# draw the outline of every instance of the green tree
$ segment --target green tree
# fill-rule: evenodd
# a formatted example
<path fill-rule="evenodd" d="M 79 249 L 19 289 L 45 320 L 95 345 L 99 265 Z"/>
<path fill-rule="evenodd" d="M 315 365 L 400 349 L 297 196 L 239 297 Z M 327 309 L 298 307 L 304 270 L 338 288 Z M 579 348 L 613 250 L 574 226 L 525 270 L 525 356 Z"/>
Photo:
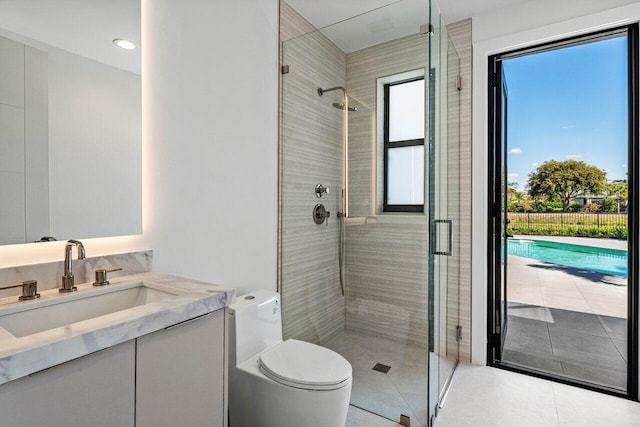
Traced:
<path fill-rule="evenodd" d="M 620 180 L 614 180 L 606 184 L 605 189 L 605 194 L 609 196 L 614 196 L 617 198 L 616 205 L 616 211 L 626 210 L 626 207 L 628 199 L 628 184 L 627 179 L 622 179 Z"/>
<path fill-rule="evenodd" d="M 543 163 L 533 172 L 529 173 L 528 184 L 530 196 L 535 199 L 542 198 L 550 201 L 559 200 L 562 204 L 562 211 L 566 212 L 571 201 L 580 194 L 598 194 L 604 190 L 606 175 L 605 171 L 581 161 L 570 160 L 564 161 L 549 160 Z"/>

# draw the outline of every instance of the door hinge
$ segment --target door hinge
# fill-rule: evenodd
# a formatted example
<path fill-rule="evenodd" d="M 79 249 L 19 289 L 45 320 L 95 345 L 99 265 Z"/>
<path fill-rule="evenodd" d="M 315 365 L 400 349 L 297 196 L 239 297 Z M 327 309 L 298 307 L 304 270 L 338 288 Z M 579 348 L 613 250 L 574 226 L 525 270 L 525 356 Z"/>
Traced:
<path fill-rule="evenodd" d="M 459 325 L 457 325 L 456 328 L 456 342 L 460 342 L 462 339 L 462 327 Z"/>
<path fill-rule="evenodd" d="M 461 91 L 463 86 L 462 87 L 463 83 L 462 76 L 458 75 L 456 78 L 456 89 L 459 91 Z"/>
<path fill-rule="evenodd" d="M 283 65 L 281 68 L 281 73 L 284 74 L 288 74 L 289 72 L 289 65 Z"/>
<path fill-rule="evenodd" d="M 491 77 L 491 83 L 492 87 L 497 87 L 497 73 L 493 73 Z"/>

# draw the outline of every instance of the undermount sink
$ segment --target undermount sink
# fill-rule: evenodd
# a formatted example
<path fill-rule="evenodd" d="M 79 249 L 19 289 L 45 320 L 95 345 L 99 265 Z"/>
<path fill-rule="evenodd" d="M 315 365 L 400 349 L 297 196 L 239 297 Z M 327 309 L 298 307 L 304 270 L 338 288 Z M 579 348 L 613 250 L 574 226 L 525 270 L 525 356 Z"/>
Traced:
<path fill-rule="evenodd" d="M 25 305 L 14 310 L 0 310 L 0 327 L 18 338 L 61 327 L 143 305 L 156 302 L 179 295 L 181 292 L 174 290 L 168 290 L 147 281 L 139 281 L 122 285 L 110 285 L 104 288 L 95 288 L 87 287 L 73 294 L 62 294 Z"/>

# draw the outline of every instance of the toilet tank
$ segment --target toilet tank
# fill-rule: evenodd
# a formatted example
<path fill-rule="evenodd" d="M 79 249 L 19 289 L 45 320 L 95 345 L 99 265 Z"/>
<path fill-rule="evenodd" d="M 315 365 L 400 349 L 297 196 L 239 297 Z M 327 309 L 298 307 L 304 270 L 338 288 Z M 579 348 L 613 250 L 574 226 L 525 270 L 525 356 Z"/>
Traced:
<path fill-rule="evenodd" d="M 236 366 L 253 356 L 282 341 L 282 329 L 279 293 L 267 291 L 256 291 L 243 295 L 237 296 L 236 301 L 229 306 L 230 332 L 230 366 Z"/>

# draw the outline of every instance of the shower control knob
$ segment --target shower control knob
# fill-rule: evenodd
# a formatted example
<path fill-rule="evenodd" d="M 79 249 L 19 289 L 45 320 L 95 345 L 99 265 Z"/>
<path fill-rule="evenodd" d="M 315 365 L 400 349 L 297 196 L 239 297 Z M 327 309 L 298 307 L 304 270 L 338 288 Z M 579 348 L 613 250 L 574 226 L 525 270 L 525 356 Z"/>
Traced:
<path fill-rule="evenodd" d="M 325 222 L 325 219 L 327 222 L 327 226 L 328 224 L 328 219 L 330 215 L 330 212 L 325 209 L 324 205 L 320 204 L 316 204 L 313 210 L 313 219 L 316 224 L 321 224 Z"/>
<path fill-rule="evenodd" d="M 317 184 L 315 188 L 316 197 L 320 198 L 324 194 L 329 194 L 329 188 L 324 186 L 321 184 Z"/>

